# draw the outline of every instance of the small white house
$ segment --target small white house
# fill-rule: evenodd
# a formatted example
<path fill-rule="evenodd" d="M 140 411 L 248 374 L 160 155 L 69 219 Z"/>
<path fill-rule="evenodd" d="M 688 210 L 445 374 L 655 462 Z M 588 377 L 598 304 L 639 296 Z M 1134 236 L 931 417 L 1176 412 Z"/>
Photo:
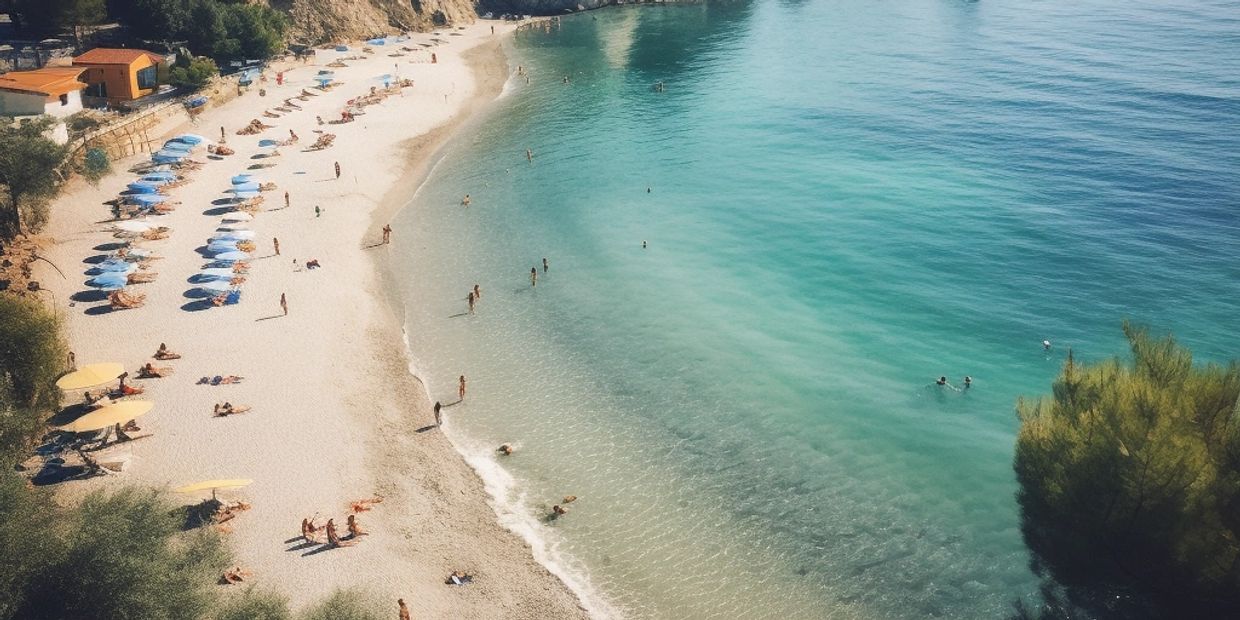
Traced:
<path fill-rule="evenodd" d="M 46 114 L 58 117 L 64 117 L 83 110 L 81 92 L 88 85 L 78 79 L 86 69 L 77 67 L 46 67 L 41 69 L 25 71 L 16 71 L 0 74 L 0 116 L 14 117 Z"/>

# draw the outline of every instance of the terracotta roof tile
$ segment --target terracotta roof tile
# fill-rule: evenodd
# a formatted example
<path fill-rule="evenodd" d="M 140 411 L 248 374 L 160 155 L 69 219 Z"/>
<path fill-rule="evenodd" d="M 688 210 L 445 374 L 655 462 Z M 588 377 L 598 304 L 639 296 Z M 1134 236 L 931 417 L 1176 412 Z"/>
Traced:
<path fill-rule="evenodd" d="M 162 56 L 145 50 L 126 48 L 94 48 L 74 58 L 74 64 L 122 64 L 127 65 L 144 56 L 148 56 L 155 62 L 162 62 Z"/>
<path fill-rule="evenodd" d="M 17 71 L 0 74 L 0 89 L 11 91 L 26 92 L 54 96 L 58 96 L 72 91 L 84 89 L 87 85 L 77 80 L 84 69 L 76 67 L 46 67 L 41 69 L 26 71 Z"/>

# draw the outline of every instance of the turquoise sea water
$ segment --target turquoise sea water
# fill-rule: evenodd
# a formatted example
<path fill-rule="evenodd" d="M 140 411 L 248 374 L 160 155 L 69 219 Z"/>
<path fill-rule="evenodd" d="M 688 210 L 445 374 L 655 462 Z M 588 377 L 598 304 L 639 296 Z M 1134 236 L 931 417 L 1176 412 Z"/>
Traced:
<path fill-rule="evenodd" d="M 519 34 L 511 61 L 531 71 L 530 85 L 516 76 L 494 110 L 455 142 L 396 226 L 400 243 L 393 248 L 416 367 L 439 400 L 454 401 L 458 373 L 470 377 L 467 402 L 446 409 L 449 431 L 499 496 L 505 520 L 583 588 L 596 611 L 640 618 L 996 617 L 1037 588 L 1020 535 L 1011 468 L 1016 398 L 1046 392 L 1069 347 L 1088 360 L 1123 352 L 1122 318 L 1172 330 L 1205 360 L 1236 357 L 1240 326 L 1240 7 L 1229 1 L 783 1 L 615 9 L 567 17 L 558 28 Z M 567 493 L 579 496 L 567 516 L 549 524 L 538 518 Z M 465 316 L 465 293 L 477 282 L 484 291 L 476 316 Z M 958 385 L 966 373 L 976 380 L 967 392 L 931 386 L 940 374 Z M 518 446 L 515 456 L 496 460 L 492 449 L 504 441 Z"/>

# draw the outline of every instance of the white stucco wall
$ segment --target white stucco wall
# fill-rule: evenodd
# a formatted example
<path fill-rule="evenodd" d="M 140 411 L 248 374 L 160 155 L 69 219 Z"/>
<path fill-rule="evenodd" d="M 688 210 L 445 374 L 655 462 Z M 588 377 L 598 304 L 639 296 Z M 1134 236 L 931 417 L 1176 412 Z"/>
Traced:
<path fill-rule="evenodd" d="M 63 105 L 58 98 L 48 101 L 46 96 L 32 93 L 24 93 L 0 90 L 0 115 L 12 117 L 46 114 L 58 117 L 64 117 L 83 110 L 80 90 L 67 93 L 68 103 Z"/>

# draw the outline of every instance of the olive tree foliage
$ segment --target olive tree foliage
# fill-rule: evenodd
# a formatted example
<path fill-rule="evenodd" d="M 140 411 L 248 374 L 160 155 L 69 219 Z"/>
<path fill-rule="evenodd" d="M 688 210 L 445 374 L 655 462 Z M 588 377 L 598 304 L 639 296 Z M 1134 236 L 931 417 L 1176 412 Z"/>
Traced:
<path fill-rule="evenodd" d="M 1240 415 L 1236 414 L 1240 391 L 1240 367 L 1235 363 L 1194 365 L 1192 354 L 1169 336 L 1155 339 L 1145 329 L 1124 323 L 1132 360 L 1113 359 L 1090 365 L 1079 364 L 1070 354 L 1048 397 L 1018 402 L 1020 425 L 1014 460 L 1024 539 L 1033 554 L 1035 570 L 1062 587 L 1068 601 L 1096 616 L 1216 617 L 1240 607 Z"/>
<path fill-rule="evenodd" d="M 68 155 L 67 148 L 54 142 L 44 134 L 52 127 L 53 119 L 44 116 L 14 124 L 12 119 L 0 117 L 0 185 L 3 189 L 0 199 L 0 240 L 8 240 L 23 232 L 34 232 L 46 219 L 47 199 L 54 195 L 62 178 L 60 171 Z"/>
<path fill-rule="evenodd" d="M 65 369 L 67 350 L 61 334 L 61 322 L 48 308 L 34 299 L 0 293 L 0 467 L 11 468 L 17 454 L 44 430 L 44 418 L 59 405 L 61 393 L 54 383 Z"/>

